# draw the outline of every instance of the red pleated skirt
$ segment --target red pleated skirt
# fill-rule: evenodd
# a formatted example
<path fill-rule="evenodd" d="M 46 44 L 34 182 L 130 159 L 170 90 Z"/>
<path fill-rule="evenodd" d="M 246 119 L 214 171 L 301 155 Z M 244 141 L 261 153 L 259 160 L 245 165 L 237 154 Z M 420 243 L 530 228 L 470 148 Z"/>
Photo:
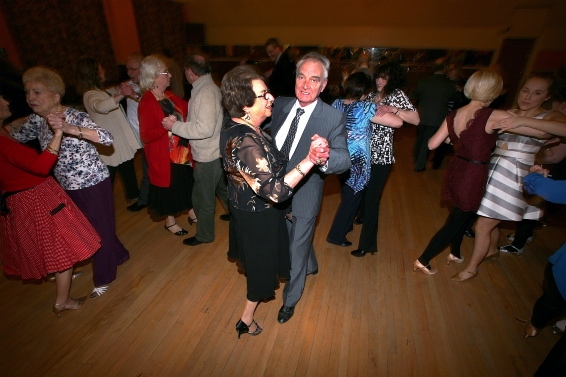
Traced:
<path fill-rule="evenodd" d="M 19 276 L 23 279 L 40 279 L 51 273 L 67 270 L 78 262 L 91 257 L 100 247 L 100 238 L 88 221 L 71 199 L 60 187 L 53 178 L 49 177 L 46 181 L 35 187 L 9 196 L 6 200 L 10 213 L 5 216 L 0 216 L 0 225 L 2 261 L 4 272 L 8 275 Z"/>

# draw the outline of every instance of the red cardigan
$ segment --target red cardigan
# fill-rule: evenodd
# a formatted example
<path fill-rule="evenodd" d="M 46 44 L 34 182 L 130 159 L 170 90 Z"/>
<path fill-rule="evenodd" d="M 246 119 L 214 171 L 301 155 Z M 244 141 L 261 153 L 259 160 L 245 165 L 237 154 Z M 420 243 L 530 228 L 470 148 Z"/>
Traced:
<path fill-rule="evenodd" d="M 10 192 L 24 190 L 36 186 L 45 181 L 57 160 L 57 156 L 45 150 L 40 154 L 28 147 L 4 136 L 0 136 L 0 190 Z"/>
<path fill-rule="evenodd" d="M 151 91 L 146 91 L 140 101 L 138 108 L 138 113 L 140 136 L 144 144 L 144 150 L 148 165 L 148 173 L 151 184 L 160 187 L 169 187 L 170 183 L 170 157 L 168 132 L 162 125 L 162 121 L 165 115 L 159 103 Z M 165 91 L 165 96 L 170 99 L 181 113 L 184 121 L 186 118 L 188 110 L 188 106 L 187 102 L 169 91 Z"/>

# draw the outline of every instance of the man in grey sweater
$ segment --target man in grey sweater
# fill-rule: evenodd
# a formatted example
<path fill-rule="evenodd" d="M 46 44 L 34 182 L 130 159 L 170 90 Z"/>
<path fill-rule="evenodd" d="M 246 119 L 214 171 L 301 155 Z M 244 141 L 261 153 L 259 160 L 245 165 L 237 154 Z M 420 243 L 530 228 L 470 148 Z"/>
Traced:
<path fill-rule="evenodd" d="M 191 95 L 188 108 L 188 122 L 176 121 L 168 117 L 163 119 L 163 126 L 177 135 L 189 140 L 194 161 L 194 183 L 192 199 L 193 205 L 197 218 L 197 233 L 193 236 L 182 241 L 186 245 L 193 246 L 214 241 L 214 230 L 215 196 L 217 196 L 226 211 L 228 210 L 227 197 L 227 189 L 219 151 L 219 138 L 223 120 L 223 108 L 220 90 L 211 77 L 211 67 L 203 56 L 192 54 L 187 59 L 185 63 L 185 74 L 188 81 L 192 86 Z"/>

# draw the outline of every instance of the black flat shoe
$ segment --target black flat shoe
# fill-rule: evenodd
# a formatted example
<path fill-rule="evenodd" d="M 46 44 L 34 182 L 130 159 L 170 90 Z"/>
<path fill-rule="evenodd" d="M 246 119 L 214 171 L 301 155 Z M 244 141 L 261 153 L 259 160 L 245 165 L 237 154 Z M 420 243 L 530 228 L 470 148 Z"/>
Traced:
<path fill-rule="evenodd" d="M 196 246 L 204 243 L 206 243 L 197 239 L 196 240 L 196 236 L 194 236 L 183 240 L 183 244 L 185 245 L 192 246 Z"/>
<path fill-rule="evenodd" d="M 252 322 L 249 326 L 245 324 L 242 320 L 239 320 L 236 325 L 236 330 L 238 333 L 238 340 L 242 334 L 248 334 L 252 336 L 255 336 L 260 334 L 263 330 L 255 321 L 256 320 L 252 320 Z M 252 332 L 249 331 L 249 327 L 254 323 L 256 324 L 256 330 Z"/>
<path fill-rule="evenodd" d="M 220 219 L 224 221 L 229 221 L 231 216 L 230 214 L 223 214 L 219 216 Z"/>
<path fill-rule="evenodd" d="M 283 306 L 279 310 L 277 319 L 279 323 L 284 323 L 286 322 L 293 316 L 295 307 L 291 307 Z"/>
<path fill-rule="evenodd" d="M 134 203 L 128 206 L 127 207 L 126 209 L 131 212 L 137 212 L 147 207 L 147 204 L 141 204 L 137 202 Z"/>
<path fill-rule="evenodd" d="M 352 242 L 351 242 L 347 240 L 346 241 L 341 243 L 335 242 L 327 238 L 326 240 L 328 243 L 343 247 L 347 247 L 352 245 Z"/>
<path fill-rule="evenodd" d="M 359 225 L 363 224 L 364 220 L 362 217 L 358 217 L 354 220 L 354 224 Z"/>
<path fill-rule="evenodd" d="M 313 276 L 318 274 L 319 271 L 318 268 L 316 269 L 310 273 L 307 273 L 307 275 L 313 275 Z"/>
<path fill-rule="evenodd" d="M 376 251 L 369 252 L 359 249 L 355 249 L 357 250 L 353 250 L 350 254 L 355 257 L 363 257 L 367 254 L 369 253 L 373 255 L 375 252 Z"/>
<path fill-rule="evenodd" d="M 189 233 L 188 232 L 188 231 L 182 228 L 181 229 L 181 230 L 176 232 L 172 232 L 169 228 L 170 228 L 177 224 L 175 223 L 169 226 L 168 227 L 165 223 L 164 225 L 164 229 L 177 236 L 183 236 Z"/>

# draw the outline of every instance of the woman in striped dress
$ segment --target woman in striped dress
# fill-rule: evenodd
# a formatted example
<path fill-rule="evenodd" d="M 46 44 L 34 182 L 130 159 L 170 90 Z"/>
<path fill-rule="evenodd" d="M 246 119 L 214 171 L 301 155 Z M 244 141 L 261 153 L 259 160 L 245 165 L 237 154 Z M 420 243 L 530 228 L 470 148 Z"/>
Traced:
<path fill-rule="evenodd" d="M 522 185 L 523 177 L 527 175 L 530 167 L 534 165 L 535 155 L 545 142 L 551 135 L 547 133 L 521 126 L 513 131 L 523 135 L 505 133 L 500 135 L 496 144 L 496 148 L 490 162 L 490 170 L 486 190 L 478 211 L 479 217 L 475 228 L 476 236 L 471 260 L 465 269 L 451 278 L 455 281 L 465 281 L 477 276 L 477 269 L 480 263 L 486 258 L 495 259 L 499 254 L 497 243 L 499 239 L 499 231 L 498 226 L 501 221 L 519 221 L 523 219 L 538 219 L 543 215 L 540 208 L 528 204 L 524 195 Z M 517 108 L 512 111 L 516 115 L 545 121 L 566 122 L 566 116 L 556 111 L 548 111 L 542 107 L 543 103 L 551 98 L 551 89 L 554 84 L 554 78 L 548 75 L 534 74 L 529 77 L 519 92 L 517 103 Z"/>

